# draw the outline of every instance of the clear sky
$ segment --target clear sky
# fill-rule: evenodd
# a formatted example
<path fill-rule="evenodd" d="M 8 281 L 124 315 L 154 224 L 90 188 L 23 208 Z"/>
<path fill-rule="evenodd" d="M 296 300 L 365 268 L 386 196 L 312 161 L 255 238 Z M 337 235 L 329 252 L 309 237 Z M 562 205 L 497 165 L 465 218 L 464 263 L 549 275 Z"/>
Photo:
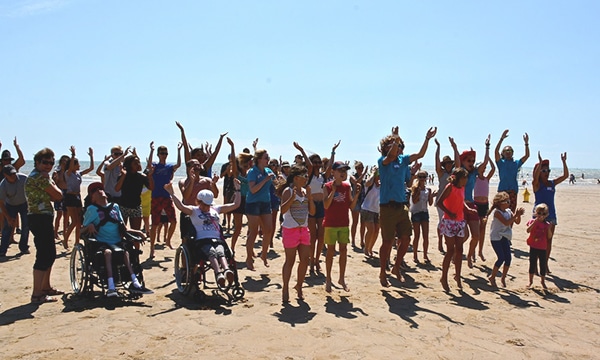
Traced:
<path fill-rule="evenodd" d="M 597 152 L 600 108 L 600 1 L 266 1 L 126 1 L 94 0 L 1 0 L 0 5 L 0 138 L 4 148 L 14 151 L 12 140 L 16 135 L 27 159 L 45 145 L 62 154 L 75 144 L 80 158 L 85 158 L 85 149 L 91 145 L 100 159 L 115 144 L 136 146 L 141 156 L 147 154 L 150 140 L 169 146 L 173 162 L 179 135 L 175 120 L 184 124 L 191 144 L 215 143 L 220 133 L 228 131 L 238 150 L 250 146 L 254 137 L 273 156 L 291 160 L 296 152 L 291 143 L 296 140 L 308 151 L 326 156 L 335 142 L 342 140 L 336 156 L 341 160 L 359 159 L 368 164 L 376 163 L 378 142 L 397 124 L 411 154 L 418 151 L 429 126 L 437 126 L 443 154 L 451 152 L 447 137 L 453 135 L 461 150 L 471 146 L 482 155 L 484 139 L 491 132 L 493 148 L 504 129 L 511 129 L 505 144 L 514 145 L 517 158 L 524 153 L 522 134 L 529 132 L 532 156 L 527 165 L 534 166 L 538 150 L 556 166 L 560 166 L 560 152 L 568 151 L 568 164 L 574 168 L 600 168 Z M 424 165 L 433 164 L 435 146 L 432 141 Z M 228 148 L 225 143 L 217 162 L 225 161 Z"/>

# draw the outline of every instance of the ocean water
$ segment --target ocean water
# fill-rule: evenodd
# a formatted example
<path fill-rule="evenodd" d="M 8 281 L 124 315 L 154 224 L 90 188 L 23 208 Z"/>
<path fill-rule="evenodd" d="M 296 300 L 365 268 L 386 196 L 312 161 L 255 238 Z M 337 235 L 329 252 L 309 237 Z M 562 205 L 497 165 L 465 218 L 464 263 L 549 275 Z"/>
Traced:
<path fill-rule="evenodd" d="M 573 168 L 569 169 L 570 173 L 575 175 L 575 185 L 587 186 L 596 185 L 600 186 L 600 169 L 589 169 Z M 533 172 L 533 167 L 524 167 L 520 169 L 519 178 L 519 184 L 522 189 L 528 186 L 531 188 L 531 176 Z M 97 168 L 101 162 L 95 162 L 95 167 L 92 172 L 84 176 L 82 186 L 87 186 L 90 182 L 100 181 L 100 179 L 95 173 Z M 181 179 L 186 178 L 185 165 L 182 165 L 175 174 L 173 182 L 176 183 Z M 33 160 L 28 160 L 24 166 L 19 171 L 28 175 L 33 169 Z M 551 167 L 551 178 L 559 177 L 562 172 L 562 167 Z M 213 174 L 220 174 L 220 170 L 223 163 L 214 163 L 212 170 Z M 489 183 L 492 188 L 499 183 L 498 173 L 496 172 Z M 423 166 L 424 170 L 431 174 L 435 173 L 433 166 Z M 80 161 L 81 169 L 86 169 L 89 165 L 89 161 Z M 566 180 L 558 186 L 568 185 L 570 181 Z M 437 177 L 433 185 L 438 185 Z M 525 181 L 526 185 L 522 182 Z"/>

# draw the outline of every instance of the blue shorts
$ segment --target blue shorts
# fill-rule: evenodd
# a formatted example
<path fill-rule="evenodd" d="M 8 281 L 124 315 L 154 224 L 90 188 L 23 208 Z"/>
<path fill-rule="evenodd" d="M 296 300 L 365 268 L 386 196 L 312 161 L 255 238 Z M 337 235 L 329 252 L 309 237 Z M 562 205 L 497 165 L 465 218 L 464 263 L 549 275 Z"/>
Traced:
<path fill-rule="evenodd" d="M 411 220 L 413 223 L 428 222 L 429 222 L 429 216 L 428 212 L 416 212 L 418 213 L 413 213 L 411 216 Z"/>
<path fill-rule="evenodd" d="M 325 210 L 323 201 L 314 201 L 316 209 L 314 215 L 309 215 L 310 218 L 314 218 L 318 219 L 320 218 L 324 218 L 325 214 Z"/>
<path fill-rule="evenodd" d="M 253 216 L 258 216 L 272 213 L 271 209 L 271 205 L 270 202 L 254 202 L 250 203 L 246 202 L 246 215 Z"/>

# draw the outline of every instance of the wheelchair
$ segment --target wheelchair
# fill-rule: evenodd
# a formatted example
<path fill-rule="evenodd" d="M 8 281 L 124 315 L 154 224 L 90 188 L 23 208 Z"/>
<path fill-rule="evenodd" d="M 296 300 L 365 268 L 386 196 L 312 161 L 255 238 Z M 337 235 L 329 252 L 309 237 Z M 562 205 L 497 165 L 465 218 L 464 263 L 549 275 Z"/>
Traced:
<path fill-rule="evenodd" d="M 214 283 L 207 280 L 207 274 L 211 274 L 213 270 L 207 257 L 203 255 L 196 259 L 194 248 L 194 243 L 196 240 L 196 231 L 188 215 L 181 218 L 182 240 L 182 244 L 177 248 L 174 260 L 174 273 L 178 290 L 181 293 L 185 295 L 192 295 L 196 298 L 201 301 L 205 299 L 206 295 L 203 290 L 210 289 L 208 283 Z M 244 288 L 240 285 L 235 261 L 232 253 L 229 247 L 222 237 L 217 242 L 223 246 L 225 250 L 225 255 L 229 268 L 234 274 L 234 280 L 232 284 L 222 287 L 217 284 L 212 288 L 215 295 L 220 293 L 226 296 L 229 303 L 242 299 L 245 294 Z"/>
<path fill-rule="evenodd" d="M 82 234 L 81 241 L 73 247 L 70 262 L 70 279 L 73 292 L 77 295 L 82 295 L 93 296 L 94 292 L 94 287 L 100 287 L 102 295 L 106 295 L 107 287 L 107 274 L 105 260 L 103 251 L 108 245 L 100 242 L 93 238 Z M 117 289 L 122 288 L 128 291 L 131 298 L 138 298 L 142 295 L 133 289 L 130 273 L 124 261 L 124 252 L 127 251 L 132 268 L 137 277 L 139 282 L 144 285 L 142 269 L 139 259 L 141 251 L 135 248 L 134 242 L 141 242 L 142 239 L 130 233 L 125 233 L 121 243 L 117 246 L 112 248 L 113 254 L 112 260 L 113 272 L 113 278 Z"/>

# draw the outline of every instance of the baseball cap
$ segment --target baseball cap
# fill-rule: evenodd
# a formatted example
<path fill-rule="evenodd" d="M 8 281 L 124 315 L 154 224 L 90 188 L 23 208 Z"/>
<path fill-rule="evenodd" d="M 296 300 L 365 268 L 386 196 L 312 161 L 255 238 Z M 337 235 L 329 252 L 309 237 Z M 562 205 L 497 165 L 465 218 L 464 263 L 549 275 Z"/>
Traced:
<path fill-rule="evenodd" d="M 210 190 L 205 189 L 203 190 L 202 190 L 198 193 L 197 198 L 198 200 L 207 205 L 213 205 L 214 195 Z"/>
<path fill-rule="evenodd" d="M 99 190 L 104 190 L 104 187 L 102 183 L 100 182 L 94 182 L 89 185 L 88 186 L 87 191 L 90 196 L 95 192 Z"/>
<path fill-rule="evenodd" d="M 282 169 L 284 167 L 290 167 L 290 165 L 288 161 L 283 161 L 281 164 Z"/>
<path fill-rule="evenodd" d="M 350 168 L 351 167 L 342 161 L 336 161 L 332 166 L 332 170 L 349 170 Z"/>

